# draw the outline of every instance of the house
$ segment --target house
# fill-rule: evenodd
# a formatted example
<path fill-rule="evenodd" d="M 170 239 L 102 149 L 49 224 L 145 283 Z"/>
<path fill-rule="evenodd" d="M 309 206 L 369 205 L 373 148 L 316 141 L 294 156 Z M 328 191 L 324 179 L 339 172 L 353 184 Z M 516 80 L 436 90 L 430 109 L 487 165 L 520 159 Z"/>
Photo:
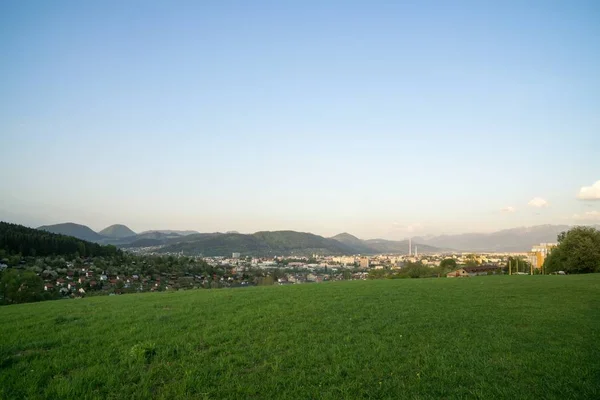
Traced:
<path fill-rule="evenodd" d="M 56 281 L 56 285 L 59 286 L 61 286 L 65 284 L 65 280 L 61 278 L 58 278 Z"/>
<path fill-rule="evenodd" d="M 47 291 L 52 290 L 54 289 L 54 285 L 48 283 L 44 285 L 44 290 Z"/>
<path fill-rule="evenodd" d="M 85 279 L 84 277 L 80 277 L 79 279 L 78 277 L 78 282 L 81 284 L 85 283 Z"/>
<path fill-rule="evenodd" d="M 446 275 L 446 277 L 450 278 L 457 277 L 469 277 L 469 275 L 465 269 L 463 268 L 461 268 L 455 271 L 449 272 Z"/>
<path fill-rule="evenodd" d="M 103 281 L 107 281 L 108 279 L 107 275 L 104 275 L 104 274 L 100 276 L 100 280 Z"/>
<path fill-rule="evenodd" d="M 484 265 L 472 267 L 464 267 L 452 272 L 447 273 L 446 277 L 468 277 L 473 276 L 494 274 L 501 273 L 502 267 L 497 265 L 491 264 Z"/>

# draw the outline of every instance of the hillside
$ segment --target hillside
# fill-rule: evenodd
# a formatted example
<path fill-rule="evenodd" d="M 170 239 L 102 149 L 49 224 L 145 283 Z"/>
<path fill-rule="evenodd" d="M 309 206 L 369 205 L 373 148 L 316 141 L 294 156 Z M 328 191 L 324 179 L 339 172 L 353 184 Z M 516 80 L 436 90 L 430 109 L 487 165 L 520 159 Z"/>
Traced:
<path fill-rule="evenodd" d="M 393 253 L 408 254 L 409 240 L 395 241 L 380 239 L 369 239 L 364 242 L 372 249 L 374 253 Z M 419 254 L 430 253 L 438 253 L 444 251 L 442 248 L 420 243 L 413 240 L 411 244 L 414 252 L 415 247 L 417 245 Z"/>
<path fill-rule="evenodd" d="M 141 234 L 145 234 L 150 233 L 157 232 L 169 235 L 174 234 L 182 236 L 190 235 L 199 233 L 199 232 L 192 230 L 151 230 L 147 231 L 141 232 Z"/>
<path fill-rule="evenodd" d="M 62 224 L 49 225 L 41 226 L 36 229 L 47 231 L 52 233 L 70 236 L 83 240 L 93 242 L 103 239 L 103 236 L 94 231 L 87 226 L 73 223 L 60 223 Z"/>
<path fill-rule="evenodd" d="M 135 240 L 133 242 L 122 244 L 119 245 L 120 248 L 131 248 L 152 247 L 159 246 L 163 245 L 163 241 L 162 241 L 158 239 L 146 238 L 143 238 Z"/>
<path fill-rule="evenodd" d="M 56 301 L 0 307 L 0 364 L 0 399 L 247 399 L 405 399 L 595 399 L 600 391 L 600 345 L 600 312 L 597 289 L 600 284 L 600 274 L 572 276 L 512 276 L 451 279 L 378 280 L 221 290 L 202 290 L 85 298 L 77 301 Z"/>
<path fill-rule="evenodd" d="M 43 230 L 28 228 L 21 225 L 0 222 L 0 250 L 4 251 L 8 254 L 20 254 L 26 256 L 73 255 L 77 253 L 81 256 L 92 256 L 113 255 L 121 252 L 112 246 L 105 246 L 75 238 L 75 237 L 51 233 Z"/>
<path fill-rule="evenodd" d="M 182 251 L 186 254 L 202 254 L 206 256 L 227 256 L 234 252 L 239 252 L 243 255 L 282 255 L 341 254 L 350 254 L 354 253 L 353 249 L 335 240 L 312 234 L 290 231 L 277 231 L 273 232 L 258 232 L 251 234 L 228 233 L 224 234 L 200 234 L 187 236 L 184 241 L 179 241 L 161 249 L 162 252 L 178 252 Z"/>
<path fill-rule="evenodd" d="M 126 226 L 119 224 L 114 224 L 98 232 L 101 235 L 108 238 L 122 238 L 131 237 L 136 235 L 136 233 Z"/>
<path fill-rule="evenodd" d="M 353 249 L 356 254 L 373 254 L 373 249 L 367 245 L 364 241 L 348 233 L 345 232 L 332 237 L 331 239 L 335 240 Z"/>
<path fill-rule="evenodd" d="M 331 238 L 336 240 L 354 249 L 356 254 L 380 254 L 385 253 L 408 254 L 409 240 L 399 241 L 394 241 L 382 239 L 376 239 L 362 240 L 354 236 L 347 233 L 342 233 Z M 433 246 L 420 244 L 421 243 L 412 242 L 413 248 L 417 244 L 419 253 L 437 253 L 443 251 L 443 249 Z"/>

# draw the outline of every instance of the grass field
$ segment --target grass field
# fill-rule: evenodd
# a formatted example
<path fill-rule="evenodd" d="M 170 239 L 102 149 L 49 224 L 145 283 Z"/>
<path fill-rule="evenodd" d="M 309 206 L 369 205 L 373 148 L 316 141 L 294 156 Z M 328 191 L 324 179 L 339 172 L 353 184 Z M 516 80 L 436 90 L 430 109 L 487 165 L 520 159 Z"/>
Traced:
<path fill-rule="evenodd" d="M 600 274 L 581 276 L 528 276 L 364 281 L 222 290 L 203 290 L 90 298 L 0 307 L 0 399 L 47 399 L 248 398 L 333 399 L 356 398 L 415 398 L 600 399 Z"/>

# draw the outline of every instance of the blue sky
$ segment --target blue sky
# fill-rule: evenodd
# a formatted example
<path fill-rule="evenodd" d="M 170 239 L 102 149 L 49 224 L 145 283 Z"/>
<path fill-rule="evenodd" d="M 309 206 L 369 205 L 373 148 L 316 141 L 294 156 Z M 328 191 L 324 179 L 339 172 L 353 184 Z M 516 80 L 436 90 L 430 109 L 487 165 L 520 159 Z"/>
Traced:
<path fill-rule="evenodd" d="M 121 222 L 135 229 L 193 229 L 204 231 L 292 229 L 330 235 L 346 230 L 360 237 L 404 238 L 410 235 L 482 231 L 546 223 L 585 223 L 600 219 L 600 201 L 576 199 L 581 188 L 600 181 L 600 5 L 596 1 L 411 2 L 367 1 L 127 1 L 3 1 L 0 5 L 0 194 L 0 218 L 31 225 L 72 221 L 98 229 Z M 527 205 L 536 196 L 548 202 L 542 207 Z"/>

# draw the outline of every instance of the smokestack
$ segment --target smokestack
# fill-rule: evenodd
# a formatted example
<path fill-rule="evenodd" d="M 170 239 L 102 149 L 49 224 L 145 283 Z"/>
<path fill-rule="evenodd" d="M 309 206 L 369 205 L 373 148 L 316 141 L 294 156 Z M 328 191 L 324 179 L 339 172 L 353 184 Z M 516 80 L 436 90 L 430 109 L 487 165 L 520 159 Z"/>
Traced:
<path fill-rule="evenodd" d="M 418 247 L 419 246 L 415 245 L 415 257 L 418 257 Z"/>
<path fill-rule="evenodd" d="M 409 236 L 409 251 L 408 255 L 411 256 L 412 254 L 412 250 L 411 239 Z"/>

